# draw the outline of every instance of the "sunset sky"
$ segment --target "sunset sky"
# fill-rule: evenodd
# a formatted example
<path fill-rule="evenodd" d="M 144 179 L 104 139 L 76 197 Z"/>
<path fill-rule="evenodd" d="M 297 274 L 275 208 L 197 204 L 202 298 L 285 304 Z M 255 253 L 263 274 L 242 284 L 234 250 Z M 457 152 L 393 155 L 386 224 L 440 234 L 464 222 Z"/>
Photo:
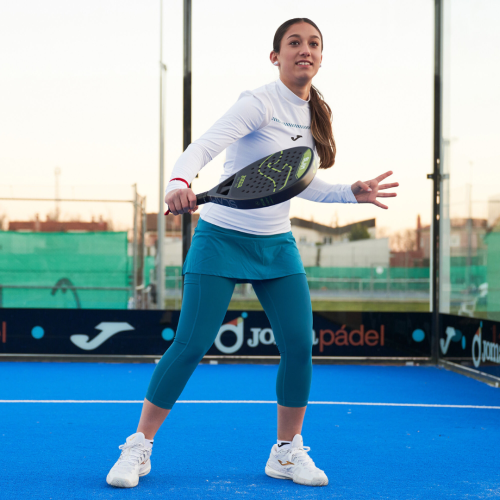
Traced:
<path fill-rule="evenodd" d="M 292 0 L 240 2 L 225 0 L 193 0 L 193 140 L 198 137 L 235 102 L 242 90 L 257 88 L 278 78 L 277 70 L 268 60 L 276 27 L 291 17 L 309 16 L 322 30 L 325 43 L 323 65 L 314 82 L 332 108 L 338 154 L 335 166 L 318 174 L 330 183 L 351 183 L 372 178 L 391 169 L 394 173 L 387 181 L 400 183 L 396 198 L 381 201 L 391 207 L 385 211 L 373 205 L 327 205 L 294 199 L 291 214 L 331 225 L 337 216 L 339 225 L 375 217 L 377 226 L 391 231 L 415 227 L 418 213 L 424 225 L 430 223 L 432 182 L 425 177 L 432 171 L 433 95 L 433 0 L 329 0 L 306 4 Z M 89 0 L 82 2 L 26 0 L 0 3 L 0 43 L 2 47 L 0 81 L 0 197 L 54 197 L 54 168 L 60 167 L 61 197 L 131 199 L 131 185 L 137 183 L 139 193 L 146 196 L 148 212 L 158 211 L 159 125 L 159 0 Z M 473 217 L 486 217 L 486 198 L 500 193 L 497 183 L 500 155 L 495 143 L 499 136 L 500 36 L 496 23 L 500 14 L 500 2 L 493 0 L 454 0 L 449 16 L 447 44 L 448 78 L 445 88 L 447 125 L 444 132 L 450 138 L 452 213 L 463 214 L 466 183 L 473 182 Z M 182 150 L 182 0 L 164 2 L 164 61 L 168 67 L 166 99 L 166 179 Z M 79 216 L 85 220 L 100 215 L 114 220 L 117 229 L 131 226 L 131 208 L 117 204 L 67 204 L 62 205 L 63 217 Z M 11 219 L 28 219 L 52 211 L 54 203 L 0 202 L 0 213 Z M 203 169 L 192 188 L 198 193 L 217 185 L 224 159 L 222 154 Z"/>

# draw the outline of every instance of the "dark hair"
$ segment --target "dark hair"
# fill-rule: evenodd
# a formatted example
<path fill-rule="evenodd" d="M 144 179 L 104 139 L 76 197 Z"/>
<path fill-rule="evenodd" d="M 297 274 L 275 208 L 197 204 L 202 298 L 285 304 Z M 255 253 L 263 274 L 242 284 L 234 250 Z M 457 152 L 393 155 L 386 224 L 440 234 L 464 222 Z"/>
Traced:
<path fill-rule="evenodd" d="M 317 88 L 311 85 L 310 94 L 311 122 L 311 131 L 316 143 L 316 147 L 320 160 L 320 164 L 319 168 L 326 169 L 334 165 L 336 153 L 336 147 L 332 127 L 332 113 L 331 109 L 324 99 L 323 96 Z M 321 52 L 323 49 L 323 40 L 322 33 L 314 22 L 307 18 L 295 18 L 287 21 L 278 28 L 275 34 L 273 42 L 273 51 L 279 55 L 282 39 L 289 27 L 295 24 L 303 22 L 307 23 L 314 27 L 319 33 L 321 38 Z"/>

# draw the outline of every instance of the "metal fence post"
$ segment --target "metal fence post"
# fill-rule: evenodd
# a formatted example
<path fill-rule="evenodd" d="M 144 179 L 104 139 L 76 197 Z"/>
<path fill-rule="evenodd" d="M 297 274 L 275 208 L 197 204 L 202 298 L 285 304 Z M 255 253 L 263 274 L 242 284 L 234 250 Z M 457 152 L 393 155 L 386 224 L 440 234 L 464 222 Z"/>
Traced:
<path fill-rule="evenodd" d="M 443 0 L 435 0 L 435 29 L 434 74 L 434 144 L 433 173 L 426 176 L 433 180 L 433 193 L 432 232 L 431 236 L 432 248 L 431 259 L 432 263 L 431 286 L 432 321 L 431 348 L 432 361 L 437 364 L 439 355 L 439 329 L 440 325 L 439 294 L 439 256 L 441 251 L 439 242 L 440 234 L 440 207 L 441 197 L 440 188 L 441 184 L 442 144 L 442 72 L 443 62 L 442 57 L 443 49 Z"/>
<path fill-rule="evenodd" d="M 138 203 L 137 184 L 133 184 L 134 192 L 133 228 L 133 277 L 132 281 L 133 291 L 133 298 L 134 302 L 133 306 L 134 310 L 137 306 L 137 260 L 138 254 L 137 250 L 138 242 L 138 236 L 137 209 Z"/>
<path fill-rule="evenodd" d="M 141 236 L 142 240 L 142 276 L 141 305 L 141 309 L 146 309 L 146 284 L 145 286 L 146 278 L 146 272 L 145 274 L 146 266 L 146 244 L 145 239 L 147 219 L 146 212 L 146 197 L 142 197 L 142 232 Z"/>

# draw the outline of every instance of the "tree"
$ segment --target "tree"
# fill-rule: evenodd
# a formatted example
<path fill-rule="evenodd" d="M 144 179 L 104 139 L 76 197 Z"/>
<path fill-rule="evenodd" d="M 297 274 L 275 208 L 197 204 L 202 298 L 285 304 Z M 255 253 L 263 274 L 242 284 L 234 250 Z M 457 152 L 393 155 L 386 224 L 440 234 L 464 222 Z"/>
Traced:
<path fill-rule="evenodd" d="M 349 237 L 349 241 L 353 241 L 365 239 L 369 239 L 370 235 L 367 228 L 362 224 L 357 223 L 359 224 L 356 224 L 352 227 L 348 237 Z"/>
<path fill-rule="evenodd" d="M 417 246 L 416 241 L 416 231 L 412 229 L 406 229 L 398 232 L 394 232 L 390 237 L 389 241 L 391 250 L 398 252 L 405 252 L 412 251 L 416 250 Z"/>

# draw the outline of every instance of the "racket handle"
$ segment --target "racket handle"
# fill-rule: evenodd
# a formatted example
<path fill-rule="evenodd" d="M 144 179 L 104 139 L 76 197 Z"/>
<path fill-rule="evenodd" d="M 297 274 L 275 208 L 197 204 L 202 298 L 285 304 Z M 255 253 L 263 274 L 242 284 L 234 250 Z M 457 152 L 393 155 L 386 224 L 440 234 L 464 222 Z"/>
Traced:
<path fill-rule="evenodd" d="M 198 194 L 196 197 L 196 205 L 201 205 L 206 203 L 210 201 L 206 198 L 208 192 L 203 192 L 205 193 Z M 169 208 L 165 213 L 164 215 L 168 215 L 170 212 Z"/>
<path fill-rule="evenodd" d="M 203 192 L 205 193 L 201 193 L 196 196 L 196 201 L 197 205 L 201 205 L 209 202 L 210 200 L 207 198 L 208 192 Z"/>

